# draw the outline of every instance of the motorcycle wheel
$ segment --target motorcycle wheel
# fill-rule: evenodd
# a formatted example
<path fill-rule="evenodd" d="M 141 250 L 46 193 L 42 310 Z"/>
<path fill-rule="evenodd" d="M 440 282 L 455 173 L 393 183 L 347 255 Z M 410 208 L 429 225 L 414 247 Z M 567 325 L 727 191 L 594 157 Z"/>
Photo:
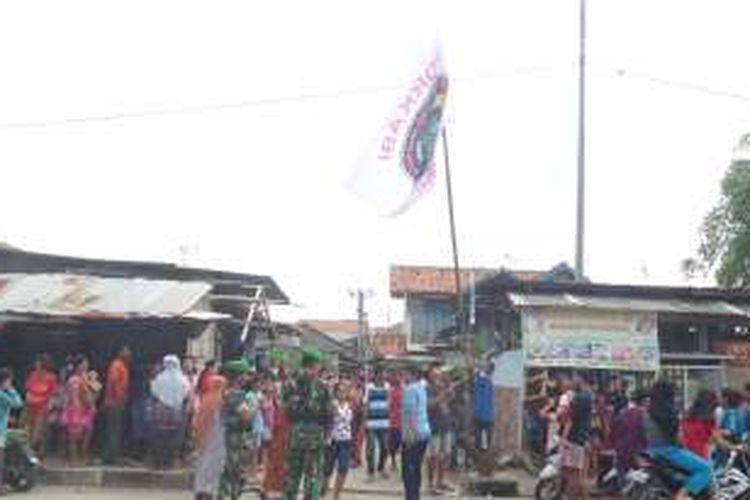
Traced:
<path fill-rule="evenodd" d="M 8 481 L 10 487 L 14 490 L 20 492 L 26 492 L 32 489 L 36 483 L 36 471 L 33 466 L 17 467 Z"/>
<path fill-rule="evenodd" d="M 628 497 L 629 500 L 671 500 L 672 496 L 670 492 L 667 489 L 660 485 L 649 484 L 642 487 L 634 489 Z"/>
<path fill-rule="evenodd" d="M 535 500 L 558 500 L 562 499 L 565 488 L 565 482 L 562 476 L 558 475 L 558 476 L 551 477 L 539 480 L 536 485 L 535 490 Z"/>

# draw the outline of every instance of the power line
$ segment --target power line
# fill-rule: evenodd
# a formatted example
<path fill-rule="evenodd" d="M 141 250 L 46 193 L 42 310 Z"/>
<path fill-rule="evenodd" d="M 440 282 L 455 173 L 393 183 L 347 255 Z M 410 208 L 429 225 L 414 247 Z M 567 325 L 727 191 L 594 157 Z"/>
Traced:
<path fill-rule="evenodd" d="M 47 127 L 82 124 L 94 122 L 107 122 L 131 119 L 189 114 L 197 114 L 244 108 L 248 108 L 277 105 L 362 94 L 368 94 L 388 90 L 390 87 L 374 87 L 331 91 L 265 99 L 250 100 L 213 104 L 206 104 L 145 110 L 133 112 L 121 112 L 108 114 L 35 121 L 0 123 L 0 130 Z"/>
<path fill-rule="evenodd" d="M 100 122 L 111 122 L 124 120 L 166 116 L 198 114 L 230 110 L 292 104 L 296 103 L 363 95 L 396 90 L 401 87 L 394 85 L 381 85 L 376 86 L 334 90 L 264 99 L 246 100 L 213 104 L 206 104 L 150 109 L 138 111 L 53 119 L 0 123 L 0 131 L 7 130 L 39 128 L 73 125 L 79 125 Z M 473 81 L 494 78 L 500 78 L 527 75 L 552 70 L 552 66 L 537 66 L 533 67 L 517 68 L 507 71 L 454 79 L 468 84 Z"/>
<path fill-rule="evenodd" d="M 593 67 L 608 72 L 614 73 L 613 77 L 644 81 L 658 85 L 702 94 L 711 96 L 731 99 L 746 102 L 750 102 L 750 96 L 729 90 L 715 88 L 702 84 L 662 77 L 644 72 L 619 67 L 605 66 Z"/>
<path fill-rule="evenodd" d="M 380 92 L 398 90 L 398 85 L 380 85 L 376 86 L 334 90 L 271 98 L 210 104 L 202 104 L 141 110 L 137 111 L 52 119 L 0 123 L 0 131 L 102 123 L 144 118 L 211 113 L 237 109 L 246 109 L 273 106 L 380 93 Z M 607 73 L 611 77 L 639 80 L 666 87 L 745 102 L 750 102 L 750 96 L 732 91 L 714 88 L 706 85 L 662 77 L 639 71 L 614 66 L 598 65 L 588 65 L 592 69 Z M 559 68 L 552 66 L 531 66 L 492 73 L 457 78 L 453 80 L 463 83 L 471 83 L 487 79 L 517 77 L 551 72 Z"/>

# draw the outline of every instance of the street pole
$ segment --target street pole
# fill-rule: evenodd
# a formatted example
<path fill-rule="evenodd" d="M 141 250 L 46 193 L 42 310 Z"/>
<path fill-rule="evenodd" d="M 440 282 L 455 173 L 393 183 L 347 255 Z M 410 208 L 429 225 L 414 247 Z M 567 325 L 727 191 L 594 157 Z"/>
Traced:
<path fill-rule="evenodd" d="M 365 292 L 359 288 L 356 293 L 357 295 L 357 306 L 358 328 L 358 354 L 360 365 L 363 367 L 366 384 L 368 380 L 368 369 L 366 363 L 367 362 L 366 355 L 366 347 L 365 343 L 367 335 L 367 321 L 365 309 Z"/>
<path fill-rule="evenodd" d="M 578 140 L 577 163 L 577 201 L 575 269 L 579 279 L 584 276 L 584 246 L 585 224 L 585 99 L 586 65 L 586 0 L 579 0 L 580 4 L 579 19 L 579 69 L 578 102 Z"/>

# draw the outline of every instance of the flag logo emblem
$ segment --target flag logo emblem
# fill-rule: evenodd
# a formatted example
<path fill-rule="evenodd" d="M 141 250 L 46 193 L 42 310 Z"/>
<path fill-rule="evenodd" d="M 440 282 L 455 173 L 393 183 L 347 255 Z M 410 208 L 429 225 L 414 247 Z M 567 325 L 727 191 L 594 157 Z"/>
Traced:
<path fill-rule="evenodd" d="M 433 177 L 430 173 L 435 171 L 431 167 L 433 160 L 435 148 L 441 125 L 447 96 L 448 80 L 445 75 L 440 75 L 434 82 L 431 90 L 421 109 L 416 114 L 407 134 L 403 149 L 401 162 L 404 170 L 413 180 L 416 184 L 420 184 L 426 176 L 429 181 Z"/>

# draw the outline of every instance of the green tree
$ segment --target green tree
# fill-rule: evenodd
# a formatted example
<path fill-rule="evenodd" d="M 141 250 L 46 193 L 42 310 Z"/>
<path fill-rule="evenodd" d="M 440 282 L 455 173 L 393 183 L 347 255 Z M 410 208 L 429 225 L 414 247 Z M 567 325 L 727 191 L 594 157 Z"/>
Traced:
<path fill-rule="evenodd" d="M 744 287 L 750 285 L 750 134 L 742 137 L 736 148 L 734 157 L 721 182 L 721 194 L 718 202 L 706 216 L 701 227 L 701 243 L 699 252 L 703 266 L 707 269 L 713 269 L 718 283 L 723 286 L 732 287 Z"/>

